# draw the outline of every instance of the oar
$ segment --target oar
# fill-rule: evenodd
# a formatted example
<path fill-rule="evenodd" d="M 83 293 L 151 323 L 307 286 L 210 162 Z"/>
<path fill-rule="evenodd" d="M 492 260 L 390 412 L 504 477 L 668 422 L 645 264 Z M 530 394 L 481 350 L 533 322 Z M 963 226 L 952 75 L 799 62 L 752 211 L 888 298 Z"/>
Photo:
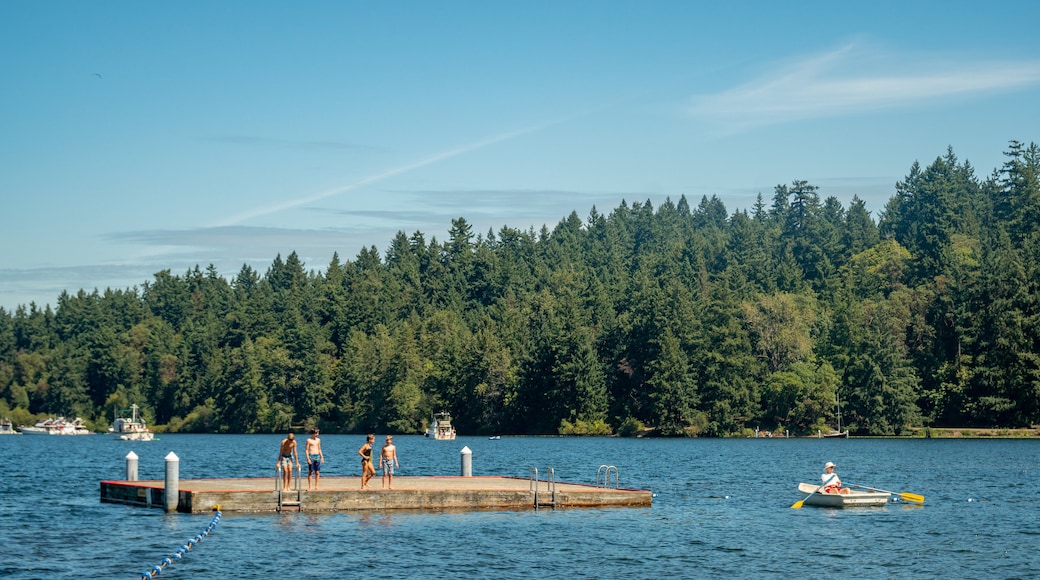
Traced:
<path fill-rule="evenodd" d="M 905 492 L 894 492 L 870 486 L 866 486 L 850 483 L 846 483 L 846 485 L 863 489 L 870 489 L 885 493 L 887 493 L 898 496 L 905 500 L 916 503 L 924 503 L 925 499 L 923 495 L 921 495 Z"/>
<path fill-rule="evenodd" d="M 794 503 L 791 507 L 791 509 L 798 509 L 802 508 L 805 500 L 806 500 L 814 494 L 816 493 L 816 489 L 813 492 L 808 495 L 802 500 L 800 500 Z"/>

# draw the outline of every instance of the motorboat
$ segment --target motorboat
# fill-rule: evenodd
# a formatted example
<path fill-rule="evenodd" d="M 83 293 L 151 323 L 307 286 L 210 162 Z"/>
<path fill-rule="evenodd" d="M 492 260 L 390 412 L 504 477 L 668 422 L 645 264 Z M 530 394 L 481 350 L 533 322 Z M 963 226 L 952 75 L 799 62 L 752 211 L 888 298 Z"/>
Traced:
<path fill-rule="evenodd" d="M 31 426 L 21 426 L 20 431 L 26 435 L 88 435 L 93 433 L 85 426 L 84 421 L 78 417 L 73 420 L 68 420 L 62 417 L 44 419 Z"/>
<path fill-rule="evenodd" d="M 118 410 L 115 411 L 115 417 L 109 432 L 116 438 L 120 440 L 133 441 L 150 441 L 154 439 L 154 433 L 148 429 L 146 425 L 139 415 L 139 408 L 136 404 L 132 404 L 130 409 Z"/>
<path fill-rule="evenodd" d="M 438 440 L 455 440 L 456 436 L 456 432 L 451 423 L 451 417 L 449 413 L 445 412 L 439 412 L 433 414 L 430 425 L 426 433 L 426 437 Z"/>
<path fill-rule="evenodd" d="M 17 435 L 21 433 L 14 429 L 12 422 L 6 417 L 0 420 L 0 435 Z"/>
<path fill-rule="evenodd" d="M 820 486 L 800 482 L 798 488 L 801 493 L 810 495 L 803 500 L 804 504 L 820 507 L 845 508 L 850 507 L 873 507 L 884 506 L 889 502 L 891 494 L 880 490 L 866 491 L 858 491 L 850 490 L 846 493 L 824 493 Z"/>

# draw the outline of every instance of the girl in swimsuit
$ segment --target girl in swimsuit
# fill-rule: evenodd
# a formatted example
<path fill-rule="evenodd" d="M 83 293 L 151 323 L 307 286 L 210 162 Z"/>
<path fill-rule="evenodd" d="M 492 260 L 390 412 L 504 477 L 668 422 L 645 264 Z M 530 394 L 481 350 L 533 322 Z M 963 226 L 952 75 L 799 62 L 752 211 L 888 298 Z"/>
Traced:
<path fill-rule="evenodd" d="M 372 463 L 372 449 L 375 438 L 373 434 L 369 434 L 365 442 L 357 452 L 361 456 L 362 472 L 362 476 L 361 489 L 366 489 L 369 481 L 375 474 L 376 470 Z"/>

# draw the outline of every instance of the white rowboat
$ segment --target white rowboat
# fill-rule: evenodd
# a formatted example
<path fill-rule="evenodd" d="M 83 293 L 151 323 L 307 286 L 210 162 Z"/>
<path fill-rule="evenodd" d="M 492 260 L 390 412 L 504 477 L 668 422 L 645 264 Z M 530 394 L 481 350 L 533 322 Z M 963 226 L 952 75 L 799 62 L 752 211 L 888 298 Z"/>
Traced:
<path fill-rule="evenodd" d="M 804 505 L 811 505 L 821 507 L 845 508 L 850 507 L 874 507 L 883 506 L 889 502 L 890 493 L 877 491 L 849 491 L 849 493 L 820 493 L 820 486 L 800 482 L 798 489 L 802 494 L 811 494 L 804 501 Z"/>

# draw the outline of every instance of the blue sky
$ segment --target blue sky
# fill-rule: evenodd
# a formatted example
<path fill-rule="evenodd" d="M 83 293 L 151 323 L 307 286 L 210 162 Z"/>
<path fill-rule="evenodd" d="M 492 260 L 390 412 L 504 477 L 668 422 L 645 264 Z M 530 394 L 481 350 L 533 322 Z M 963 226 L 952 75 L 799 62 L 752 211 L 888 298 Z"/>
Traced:
<path fill-rule="evenodd" d="M 1040 2 L 872 2 L 853 7 L 836 3 L 729 2 L 705 7 L 693 2 L 347 2 L 111 2 L 8 1 L 0 5 L 0 307 L 53 304 L 62 290 L 134 288 L 164 268 L 176 274 L 212 264 L 227 277 L 247 263 L 263 273 L 277 255 L 297 251 L 309 269 L 324 270 L 335 251 L 346 261 L 367 245 L 384 252 L 397 230 L 445 239 L 452 218 L 465 217 L 477 232 L 554 225 L 572 211 L 608 213 L 622 202 L 719 196 L 731 211 L 750 207 L 759 192 L 769 201 L 775 185 L 803 178 L 846 204 L 856 194 L 876 216 L 915 160 L 927 165 L 950 146 L 984 178 L 1000 166 L 1009 140 L 1040 141 Z"/>

